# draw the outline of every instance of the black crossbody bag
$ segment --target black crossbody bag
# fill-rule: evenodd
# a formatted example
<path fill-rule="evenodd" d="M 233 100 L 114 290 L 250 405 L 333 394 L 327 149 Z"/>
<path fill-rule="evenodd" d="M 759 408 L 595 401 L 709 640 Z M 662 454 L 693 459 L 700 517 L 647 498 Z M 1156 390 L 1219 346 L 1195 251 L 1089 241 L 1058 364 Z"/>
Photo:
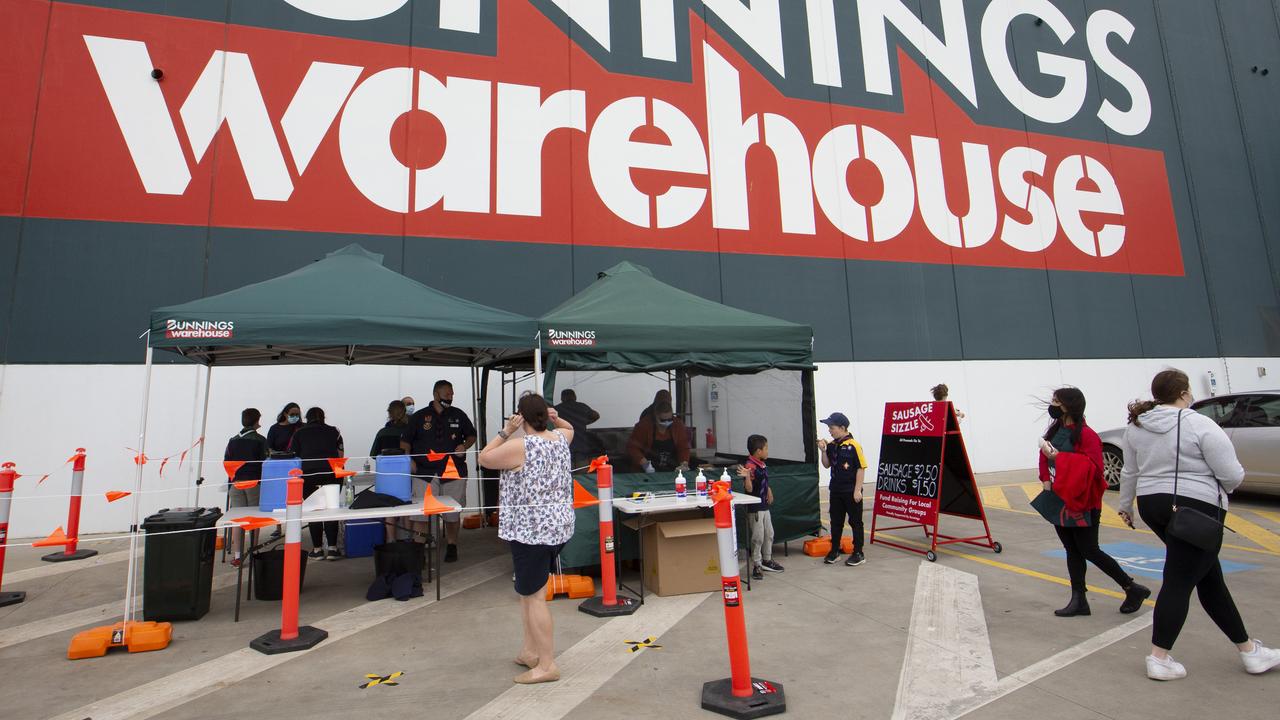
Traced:
<path fill-rule="evenodd" d="M 1221 546 L 1224 528 L 1230 530 L 1224 523 L 1221 502 L 1222 488 L 1215 476 L 1218 493 L 1216 518 L 1191 507 L 1179 506 L 1177 490 L 1180 460 L 1180 435 L 1182 411 L 1178 412 L 1175 453 L 1174 503 L 1172 507 L 1172 517 L 1167 527 L 1167 532 L 1174 537 L 1207 551 L 1215 551 Z"/>

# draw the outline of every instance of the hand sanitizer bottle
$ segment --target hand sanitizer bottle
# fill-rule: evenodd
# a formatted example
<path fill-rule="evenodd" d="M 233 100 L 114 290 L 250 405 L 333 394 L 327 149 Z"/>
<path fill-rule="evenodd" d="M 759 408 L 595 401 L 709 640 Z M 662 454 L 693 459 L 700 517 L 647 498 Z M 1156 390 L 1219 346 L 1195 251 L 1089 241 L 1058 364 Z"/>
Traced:
<path fill-rule="evenodd" d="M 682 470 L 680 470 L 675 481 L 675 487 L 676 495 L 679 500 L 684 500 L 687 496 L 687 482 Z"/>

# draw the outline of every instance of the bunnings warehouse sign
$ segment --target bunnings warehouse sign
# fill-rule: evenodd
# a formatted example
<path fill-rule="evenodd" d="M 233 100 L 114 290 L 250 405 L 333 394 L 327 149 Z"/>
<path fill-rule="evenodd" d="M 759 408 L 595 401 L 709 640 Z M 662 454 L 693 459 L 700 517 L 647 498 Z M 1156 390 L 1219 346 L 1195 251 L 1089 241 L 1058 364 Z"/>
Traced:
<path fill-rule="evenodd" d="M 1049 0 L 799 2 L 719 0 L 620 3 L 561 0 L 368 0 L 262 0 L 254 4 L 274 22 L 231 24 L 66 3 L 42 3 L 14 0 L 9 36 L 48 37 L 26 206 L 29 216 L 618 246 L 834 258 L 1180 275 L 1182 266 L 1163 152 L 1140 146 L 1153 112 L 1148 86 L 1127 58 L 1135 35 L 1154 32 L 1107 8 L 1073 21 Z M 1019 26 L 1036 26 L 1035 77 L 1052 79 L 1053 92 L 1027 86 L 1009 39 Z M 28 117 L 19 106 L 0 116 L 5 144 L 26 143 Z M 417 42 L 439 47 L 406 47 L 410 9 L 437 8 Z M 16 213 L 23 199 L 16 179 L 0 179 L 0 213 Z M 994 106 L 1010 119 L 1001 128 L 973 121 Z M 356 39 L 390 28 L 399 28 L 401 42 Z M 1026 131 L 1028 119 L 1040 129 L 1071 125 L 1072 135 Z M 295 18 L 300 31 L 279 28 L 279 18 Z"/>

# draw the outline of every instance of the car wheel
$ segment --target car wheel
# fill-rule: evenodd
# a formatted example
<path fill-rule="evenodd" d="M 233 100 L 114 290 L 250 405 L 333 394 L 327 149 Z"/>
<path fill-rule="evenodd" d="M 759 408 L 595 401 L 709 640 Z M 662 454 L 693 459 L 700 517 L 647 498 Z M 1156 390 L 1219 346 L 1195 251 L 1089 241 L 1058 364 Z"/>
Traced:
<path fill-rule="evenodd" d="M 1109 490 L 1119 490 L 1121 475 L 1124 463 L 1122 451 L 1117 447 L 1109 445 L 1104 445 L 1103 452 L 1103 473 Z"/>

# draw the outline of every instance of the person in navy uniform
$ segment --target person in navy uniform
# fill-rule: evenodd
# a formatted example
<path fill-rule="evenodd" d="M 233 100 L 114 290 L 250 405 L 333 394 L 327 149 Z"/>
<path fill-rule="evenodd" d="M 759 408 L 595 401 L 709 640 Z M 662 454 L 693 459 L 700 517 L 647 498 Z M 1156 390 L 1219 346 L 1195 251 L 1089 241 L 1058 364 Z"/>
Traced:
<path fill-rule="evenodd" d="M 454 391 L 451 383 L 445 380 L 438 380 L 433 387 L 433 401 L 411 415 L 402 435 L 400 445 L 412 458 L 415 476 L 424 478 L 431 483 L 432 491 L 438 496 L 449 496 L 465 506 L 467 467 L 465 459 L 467 450 L 476 443 L 476 431 L 471 421 L 463 411 L 453 406 Z M 447 547 L 444 560 L 451 563 L 457 561 L 457 542 L 460 526 L 460 513 L 446 513 L 444 517 Z M 450 457 L 461 480 L 441 480 Z M 427 453 L 445 453 L 447 457 L 434 461 L 428 459 Z"/>
<path fill-rule="evenodd" d="M 830 498 L 829 513 L 832 548 L 823 561 L 827 564 L 833 564 L 839 559 L 843 528 L 846 516 L 852 531 L 853 551 L 846 562 L 846 566 L 858 566 L 865 562 L 863 551 L 864 528 L 863 519 L 863 484 L 866 462 L 861 446 L 848 432 L 849 420 L 844 414 L 836 412 L 820 422 L 827 425 L 832 439 L 830 443 L 820 438 L 818 442 L 823 467 L 831 469 L 829 492 Z"/>

